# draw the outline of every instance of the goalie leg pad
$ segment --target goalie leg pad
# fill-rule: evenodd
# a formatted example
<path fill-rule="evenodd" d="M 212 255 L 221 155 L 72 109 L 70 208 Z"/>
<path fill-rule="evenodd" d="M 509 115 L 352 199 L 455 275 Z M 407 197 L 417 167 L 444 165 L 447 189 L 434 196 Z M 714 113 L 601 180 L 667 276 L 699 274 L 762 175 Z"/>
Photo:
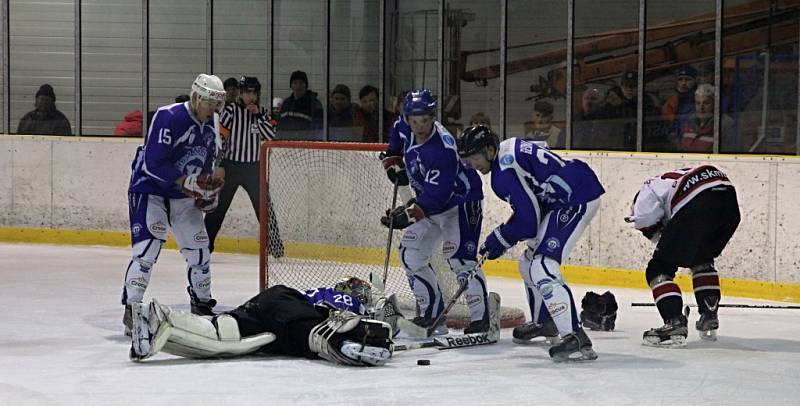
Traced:
<path fill-rule="evenodd" d="M 121 301 L 123 305 L 142 302 L 144 294 L 149 283 L 152 268 L 156 261 L 160 253 L 163 243 L 160 239 L 148 239 L 135 243 L 132 248 L 133 255 L 126 272 L 125 281 Z"/>
<path fill-rule="evenodd" d="M 227 357 L 249 354 L 270 343 L 276 339 L 274 334 L 267 332 L 241 339 L 236 319 L 229 315 L 225 314 L 210 318 L 173 310 L 168 317 L 171 328 L 170 336 L 163 348 L 163 352 L 190 358 Z"/>
<path fill-rule="evenodd" d="M 392 330 L 388 324 L 380 321 L 368 319 L 351 312 L 343 311 L 332 312 L 330 317 L 313 328 L 309 334 L 308 341 L 310 350 L 316 353 L 322 358 L 335 363 L 356 366 L 366 366 L 383 365 L 390 359 L 394 348 L 391 338 Z M 357 348 L 354 344 L 362 348 Z"/>
<path fill-rule="evenodd" d="M 131 356 L 137 355 L 136 360 L 147 359 L 160 351 L 188 358 L 201 358 L 235 356 L 251 353 L 275 340 L 275 335 L 268 332 L 241 339 L 236 318 L 226 314 L 218 316 L 213 319 L 179 311 L 174 311 L 154 300 L 147 311 L 134 312 L 134 340 L 139 340 L 138 344 L 134 343 Z M 136 324 L 137 317 L 146 319 L 144 323 Z M 146 325 L 149 327 L 136 330 L 137 325 Z"/>

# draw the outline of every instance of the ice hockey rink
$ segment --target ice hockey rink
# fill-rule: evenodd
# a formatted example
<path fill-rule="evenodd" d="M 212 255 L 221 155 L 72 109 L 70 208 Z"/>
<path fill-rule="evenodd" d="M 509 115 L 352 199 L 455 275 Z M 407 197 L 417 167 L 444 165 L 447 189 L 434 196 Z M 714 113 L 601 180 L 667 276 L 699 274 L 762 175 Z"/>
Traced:
<path fill-rule="evenodd" d="M 510 329 L 503 330 L 500 344 L 443 351 L 424 349 L 397 352 L 389 366 L 378 368 L 341 367 L 324 361 L 260 356 L 221 360 L 188 360 L 161 353 L 144 364 L 128 361 L 129 340 L 122 334 L 119 295 L 129 250 L 119 248 L 0 244 L 0 306 L 3 310 L 0 338 L 0 405 L 231 405 L 252 404 L 275 405 L 643 405 L 796 405 L 800 403 L 800 310 L 721 309 L 719 341 L 702 343 L 693 330 L 685 349 L 659 349 L 641 345 L 642 331 L 661 324 L 654 307 L 631 307 L 629 303 L 651 301 L 649 290 L 611 289 L 621 303 L 615 332 L 589 332 L 599 357 L 594 363 L 554 364 L 543 346 L 512 344 Z M 242 302 L 257 292 L 257 257 L 215 253 L 212 264 L 214 294 L 224 310 Z M 188 309 L 182 256 L 174 250 L 164 250 L 155 269 L 147 295 L 178 308 Z M 490 278 L 490 289 L 501 293 L 503 304 L 526 308 L 521 280 Z M 603 287 L 573 286 L 577 299 L 588 290 L 605 291 Z M 770 303 L 728 297 L 727 303 Z M 417 359 L 430 359 L 431 366 L 417 366 Z M 698 316 L 694 312 L 690 318 L 691 327 Z"/>

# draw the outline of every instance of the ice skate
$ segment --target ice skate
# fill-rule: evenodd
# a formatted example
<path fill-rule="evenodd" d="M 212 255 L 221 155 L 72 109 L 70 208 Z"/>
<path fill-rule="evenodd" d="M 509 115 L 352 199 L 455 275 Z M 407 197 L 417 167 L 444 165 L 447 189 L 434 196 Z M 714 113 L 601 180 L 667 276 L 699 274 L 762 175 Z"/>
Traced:
<path fill-rule="evenodd" d="M 489 332 L 491 328 L 489 319 L 488 314 L 483 319 L 475 321 L 471 321 L 469 325 L 465 328 L 463 333 L 466 334 L 478 333 Z"/>
<path fill-rule="evenodd" d="M 681 347 L 686 345 L 686 339 L 688 335 L 687 318 L 683 315 L 669 320 L 661 327 L 653 328 L 643 333 L 644 344 L 659 347 Z"/>
<path fill-rule="evenodd" d="M 430 319 L 419 316 L 414 318 L 411 322 L 416 325 L 426 329 L 430 328 L 433 323 L 434 319 Z M 441 320 L 439 324 L 434 328 L 432 335 L 445 335 L 449 333 L 449 329 L 447 328 L 445 320 Z"/>
<path fill-rule="evenodd" d="M 717 341 L 717 330 L 719 327 L 719 322 L 716 311 L 713 313 L 701 314 L 700 318 L 695 325 L 701 339 L 709 341 Z"/>
<path fill-rule="evenodd" d="M 563 337 L 562 341 L 549 349 L 549 353 L 554 362 L 566 362 L 585 361 L 596 360 L 597 354 L 593 351 L 591 341 L 582 328 L 574 332 Z"/>
<path fill-rule="evenodd" d="M 203 316 L 215 316 L 216 314 L 213 310 L 213 308 L 217 303 L 215 299 L 204 300 L 200 300 L 194 293 L 191 287 L 188 287 L 187 290 L 190 296 L 190 309 L 192 314 Z"/>
<path fill-rule="evenodd" d="M 555 345 L 559 343 L 560 341 L 559 333 L 553 320 L 551 319 L 541 324 L 537 324 L 533 321 L 521 325 L 514 328 L 512 333 L 513 341 L 518 344 L 542 344 Z M 538 340 L 534 341 L 534 339 L 542 336 L 545 340 Z"/>

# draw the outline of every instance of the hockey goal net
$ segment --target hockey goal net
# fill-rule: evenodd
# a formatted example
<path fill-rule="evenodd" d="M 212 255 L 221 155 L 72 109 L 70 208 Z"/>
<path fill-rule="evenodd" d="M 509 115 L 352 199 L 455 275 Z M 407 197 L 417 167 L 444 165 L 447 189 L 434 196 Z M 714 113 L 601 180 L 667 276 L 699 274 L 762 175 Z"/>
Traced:
<path fill-rule="evenodd" d="M 383 277 L 388 230 L 381 225 L 379 219 L 392 202 L 393 186 L 387 179 L 378 157 L 386 148 L 386 144 L 337 143 L 292 141 L 268 141 L 261 144 L 260 263 L 260 285 L 262 289 L 279 284 L 302 289 L 333 285 L 345 276 L 357 276 L 368 280 L 370 273 Z M 409 317 L 416 315 L 416 303 L 396 254 L 402 231 L 395 231 L 386 281 L 387 294 L 396 293 L 402 312 Z M 449 300 L 457 289 L 458 283 L 437 246 L 432 263 L 445 299 Z M 470 319 L 463 297 L 449 314 L 448 325 L 455 328 L 463 327 Z M 525 322 L 522 310 L 503 307 L 502 315 L 503 325 L 507 327 Z"/>

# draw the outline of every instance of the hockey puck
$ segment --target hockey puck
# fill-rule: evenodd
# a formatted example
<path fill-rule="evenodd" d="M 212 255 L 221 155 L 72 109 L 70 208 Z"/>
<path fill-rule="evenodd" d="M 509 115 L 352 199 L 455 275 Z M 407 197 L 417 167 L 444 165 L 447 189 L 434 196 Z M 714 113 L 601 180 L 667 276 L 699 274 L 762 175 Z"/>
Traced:
<path fill-rule="evenodd" d="M 430 360 L 426 359 L 421 359 L 417 360 L 417 365 L 420 365 L 425 366 L 430 365 Z"/>

